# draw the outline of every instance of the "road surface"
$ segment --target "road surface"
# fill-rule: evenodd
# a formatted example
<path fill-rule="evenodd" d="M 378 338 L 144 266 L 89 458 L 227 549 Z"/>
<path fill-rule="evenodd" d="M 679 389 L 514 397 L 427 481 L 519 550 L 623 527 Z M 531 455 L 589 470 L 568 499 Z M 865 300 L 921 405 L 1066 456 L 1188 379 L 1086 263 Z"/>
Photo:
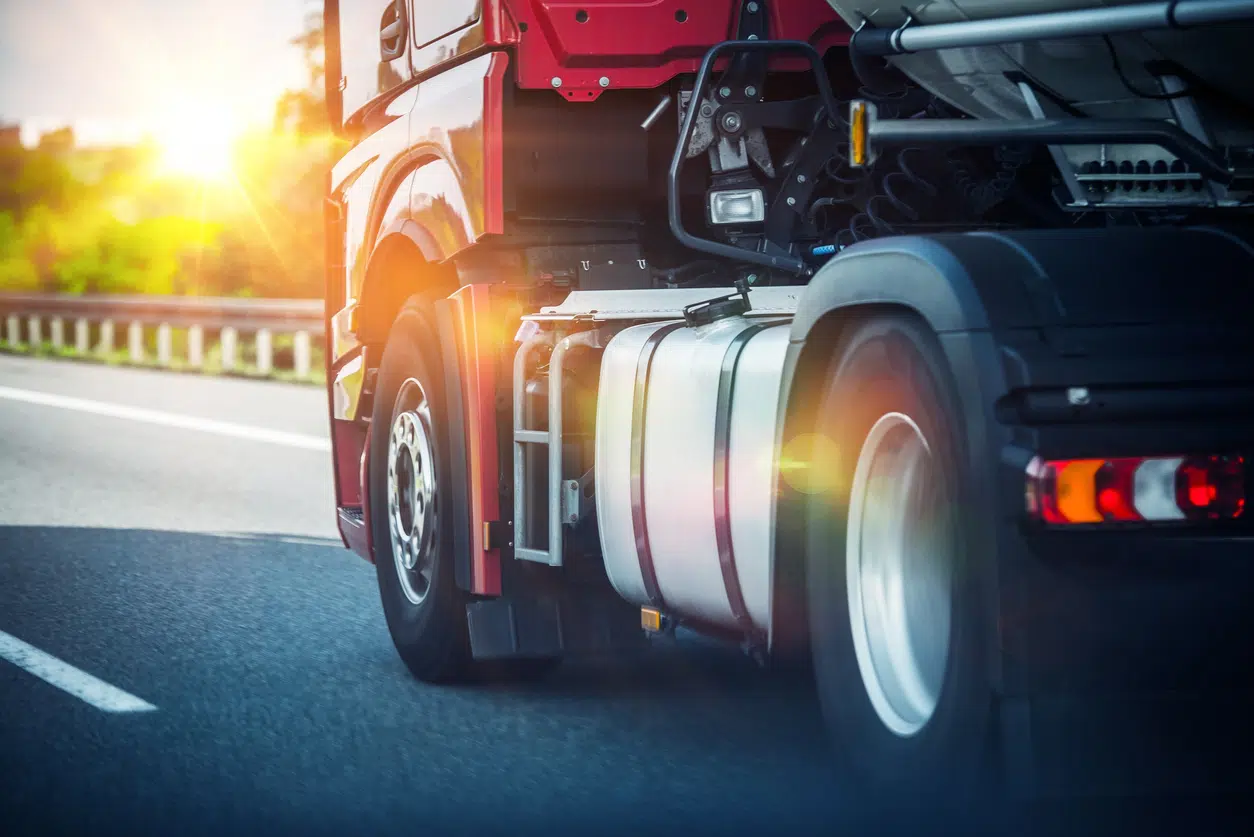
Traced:
<path fill-rule="evenodd" d="M 567 665 L 542 684 L 507 687 L 430 687 L 410 679 L 391 646 L 377 600 L 373 568 L 342 548 L 334 531 L 325 396 L 315 388 L 0 356 L 0 833 L 169 834 L 404 834 L 835 833 L 843 802 L 830 775 L 818 708 L 806 683 L 767 676 L 734 651 L 688 642 L 615 663 Z"/>

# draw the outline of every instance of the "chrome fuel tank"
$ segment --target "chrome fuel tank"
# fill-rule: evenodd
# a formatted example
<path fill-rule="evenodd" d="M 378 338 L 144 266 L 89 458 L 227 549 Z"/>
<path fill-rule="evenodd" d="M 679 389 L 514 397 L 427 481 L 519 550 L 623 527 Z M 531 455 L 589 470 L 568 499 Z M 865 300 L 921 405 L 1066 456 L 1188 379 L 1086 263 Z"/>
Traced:
<path fill-rule="evenodd" d="M 771 516 L 775 477 L 774 446 L 778 399 L 788 334 L 787 323 L 756 323 L 736 316 L 691 329 L 681 322 L 653 323 L 626 328 L 608 343 L 602 359 L 597 411 L 595 466 L 597 514 L 605 565 L 611 583 L 622 597 L 638 606 L 659 602 L 669 612 L 735 630 L 749 620 L 758 631 L 766 632 L 770 616 Z"/>
<path fill-rule="evenodd" d="M 985 118 L 1025 118 L 1031 116 L 1012 78 L 1022 73 L 1090 116 L 1170 118 L 1169 104 L 1131 94 L 1115 71 L 1110 52 L 1100 36 L 1091 37 L 926 51 L 892 58 L 894 64 L 919 84 L 969 115 Z M 1146 64 L 1159 60 L 1176 64 L 1211 88 L 1247 105 L 1254 105 L 1254 24 L 1227 23 L 1190 29 L 1166 29 L 1115 35 L 1111 38 L 1127 78 L 1142 92 L 1162 93 L 1154 78 L 1143 69 Z M 865 17 L 877 27 L 894 29 L 904 23 L 907 10 L 923 25 L 1129 5 L 1143 0 L 916 0 L 906 3 L 883 3 L 876 0 L 828 0 L 845 22 L 856 28 Z"/>

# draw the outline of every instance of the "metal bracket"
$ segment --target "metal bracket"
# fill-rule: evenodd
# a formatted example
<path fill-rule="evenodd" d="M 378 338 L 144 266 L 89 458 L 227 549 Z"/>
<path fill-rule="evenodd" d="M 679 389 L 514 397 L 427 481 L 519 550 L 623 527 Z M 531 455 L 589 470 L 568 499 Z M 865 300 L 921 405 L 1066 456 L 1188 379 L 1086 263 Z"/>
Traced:
<path fill-rule="evenodd" d="M 743 262 L 785 270 L 800 275 L 808 274 L 811 270 L 804 260 L 789 253 L 762 253 L 698 237 L 684 229 L 680 211 L 679 181 L 696 126 L 699 108 L 689 107 L 683 115 L 682 125 L 668 173 L 667 184 L 669 227 L 679 243 L 692 249 Z M 748 52 L 765 55 L 769 53 L 798 53 L 808 60 L 818 88 L 819 98 L 829 117 L 839 123 L 843 120 L 820 56 L 813 46 L 803 41 L 752 40 L 748 41 L 727 41 L 714 45 L 706 52 L 694 83 L 692 95 L 698 102 L 710 82 L 715 62 L 725 53 Z"/>
<path fill-rule="evenodd" d="M 767 72 L 767 60 L 764 54 L 742 53 L 732 57 L 720 80 L 718 92 L 721 101 L 736 102 L 760 100 Z M 741 0 L 737 18 L 736 39 L 743 41 L 763 41 L 770 37 L 770 15 L 766 0 Z"/>
<path fill-rule="evenodd" d="M 594 471 L 590 469 L 577 480 L 565 480 L 562 485 L 561 502 L 561 512 L 563 521 L 567 526 L 574 527 L 594 509 L 594 495 L 593 491 Z"/>
<path fill-rule="evenodd" d="M 1071 195 L 1073 204 L 1079 207 L 1086 207 L 1090 203 L 1088 191 L 1079 181 L 1072 165 L 1063 148 L 1057 145 L 1049 145 L 1048 149 L 1051 156 L 1067 190 Z M 1046 111 L 1045 106 L 1031 86 L 1026 81 L 1019 81 L 1018 86 L 1033 119 L 1043 120 L 1051 118 L 1051 114 Z"/>

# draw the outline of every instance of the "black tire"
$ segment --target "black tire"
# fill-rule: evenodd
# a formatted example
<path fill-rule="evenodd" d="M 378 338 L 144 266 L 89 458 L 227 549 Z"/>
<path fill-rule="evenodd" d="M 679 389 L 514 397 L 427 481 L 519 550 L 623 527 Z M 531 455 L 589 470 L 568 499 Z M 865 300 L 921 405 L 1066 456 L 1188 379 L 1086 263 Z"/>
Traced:
<path fill-rule="evenodd" d="M 977 576 L 983 564 L 964 528 L 974 524 L 958 515 L 966 489 L 964 441 L 956 394 L 938 341 L 927 327 L 907 315 L 880 315 L 849 327 L 833 353 L 816 419 L 815 436 L 836 443 L 824 446 L 834 461 L 816 464 L 833 469 L 825 487 L 808 497 L 806 543 L 808 608 L 815 679 L 841 779 L 870 810 L 896 818 L 923 815 L 934 827 L 937 814 L 969 819 L 969 810 L 982 809 L 978 819 L 998 811 L 989 794 L 992 699 L 984 664 L 985 620 L 980 612 Z M 949 589 L 948 652 L 944 663 L 933 668 L 940 687 L 931 716 L 915 732 L 893 732 L 870 697 L 857 657 L 846 573 L 846 543 L 856 462 L 872 428 L 891 412 L 910 417 L 930 450 L 931 494 L 939 536 L 931 542 L 952 548 L 952 573 L 934 589 Z"/>
<path fill-rule="evenodd" d="M 466 614 L 467 594 L 455 585 L 453 540 L 448 529 L 448 487 L 452 485 L 443 365 L 436 330 L 427 304 L 418 296 L 406 303 L 392 326 L 379 369 L 372 414 L 369 469 L 370 511 L 378 584 L 386 623 L 399 655 L 416 678 L 430 683 L 460 679 L 470 674 L 470 653 Z M 430 405 L 431 440 L 435 462 L 437 492 L 443 489 L 443 509 L 436 507 L 434 557 L 426 592 L 417 604 L 405 593 L 389 530 L 388 491 L 388 460 L 391 431 L 397 411 L 397 399 L 403 384 L 412 379 L 417 382 Z"/>

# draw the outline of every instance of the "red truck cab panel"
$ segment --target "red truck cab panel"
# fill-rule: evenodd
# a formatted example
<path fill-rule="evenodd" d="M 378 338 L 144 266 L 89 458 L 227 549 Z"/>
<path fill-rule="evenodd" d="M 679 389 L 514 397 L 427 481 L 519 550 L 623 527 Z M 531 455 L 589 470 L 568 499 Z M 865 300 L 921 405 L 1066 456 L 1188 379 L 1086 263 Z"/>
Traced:
<path fill-rule="evenodd" d="M 517 40 L 517 85 L 529 89 L 553 88 L 572 102 L 594 101 L 604 90 L 657 87 L 679 74 L 695 73 L 705 52 L 712 45 L 735 37 L 740 0 L 501 0 L 514 21 Z M 821 53 L 829 47 L 848 44 L 850 32 L 825 0 L 776 0 L 759 4 L 760 13 L 769 16 L 770 38 L 810 42 Z M 806 69 L 806 63 L 781 59 L 777 67 Z M 508 33 L 502 32 L 502 43 L 509 43 Z"/>

